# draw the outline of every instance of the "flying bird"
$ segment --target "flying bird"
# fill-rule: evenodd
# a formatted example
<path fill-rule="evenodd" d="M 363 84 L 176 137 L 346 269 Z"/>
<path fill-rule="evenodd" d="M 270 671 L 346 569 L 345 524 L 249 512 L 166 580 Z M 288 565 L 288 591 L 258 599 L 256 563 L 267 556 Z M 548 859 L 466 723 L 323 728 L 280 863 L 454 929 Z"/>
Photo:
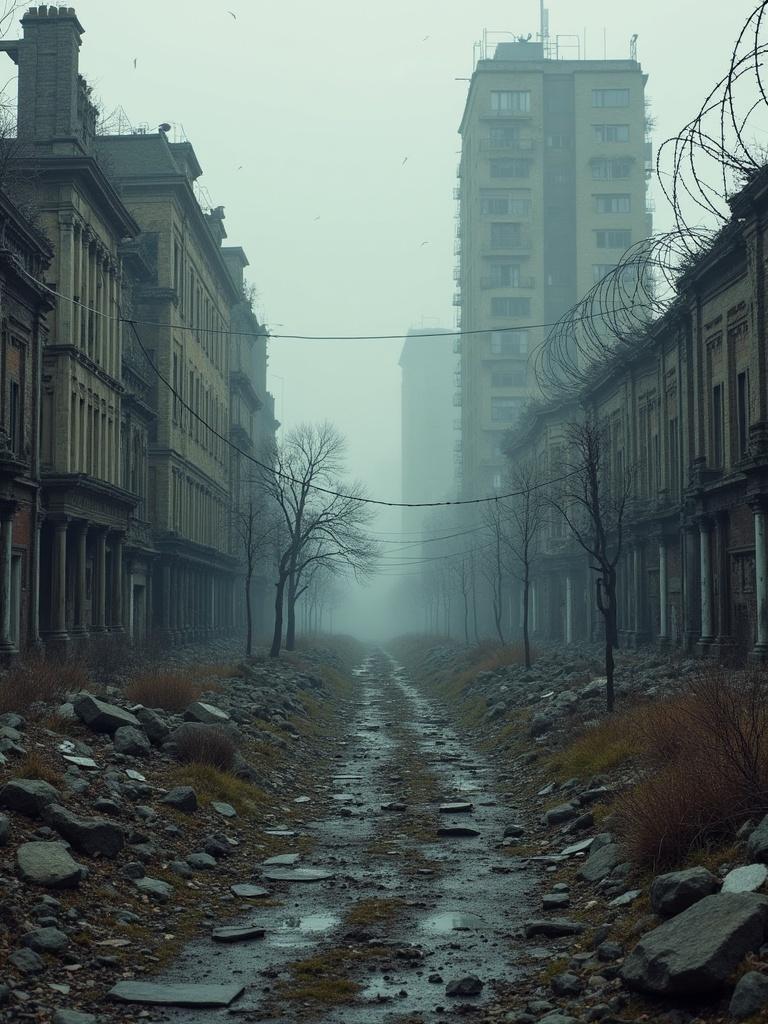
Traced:
<path fill-rule="evenodd" d="M 230 10 L 228 12 L 232 17 L 233 19 L 237 20 L 237 16 L 236 13 Z"/>
<path fill-rule="evenodd" d="M 407 156 L 403 158 L 401 166 L 404 166 L 405 164 L 408 160 L 408 156 Z"/>
<path fill-rule="evenodd" d="M 319 221 L 321 218 L 320 216 L 316 216 L 314 219 L 315 221 Z"/>
<path fill-rule="evenodd" d="M 133 64 L 134 70 L 137 66 L 137 58 L 134 58 L 133 60 Z"/>
<path fill-rule="evenodd" d="M 420 247 L 423 247 L 431 243 L 429 241 L 425 241 L 423 242 L 422 242 Z"/>
<path fill-rule="evenodd" d="M 431 38 L 430 35 L 424 36 L 422 42 L 426 41 Z"/>

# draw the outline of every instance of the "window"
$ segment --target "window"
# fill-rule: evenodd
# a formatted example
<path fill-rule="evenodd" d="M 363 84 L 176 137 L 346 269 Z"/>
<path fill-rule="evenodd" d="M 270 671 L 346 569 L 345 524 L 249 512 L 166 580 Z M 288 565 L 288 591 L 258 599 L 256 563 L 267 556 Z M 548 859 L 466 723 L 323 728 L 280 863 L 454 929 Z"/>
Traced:
<path fill-rule="evenodd" d="M 595 141 L 602 143 L 625 143 L 630 141 L 630 132 L 629 125 L 625 124 L 598 124 L 593 126 L 594 136 Z"/>
<path fill-rule="evenodd" d="M 600 249 L 615 249 L 624 251 L 631 245 L 632 239 L 632 234 L 630 230 L 626 229 L 616 229 L 614 230 L 598 230 L 595 232 L 596 238 L 596 247 Z"/>
<path fill-rule="evenodd" d="M 481 198 L 481 213 L 485 214 L 500 215 L 506 215 L 508 212 L 508 205 L 509 201 L 507 197 L 503 196 L 487 196 Z"/>
<path fill-rule="evenodd" d="M 628 158 L 620 159 L 594 159 L 591 164 L 592 176 L 593 180 L 604 180 L 625 179 L 631 177 L 632 164 L 632 160 Z"/>
<path fill-rule="evenodd" d="M 511 330 L 507 331 L 495 331 L 490 334 L 491 353 L 501 355 L 519 355 L 524 356 L 528 354 L 529 340 L 529 334 L 527 330 Z"/>
<path fill-rule="evenodd" d="M 547 148 L 557 150 L 570 150 L 571 146 L 571 135 L 560 133 L 554 133 L 546 135 L 546 142 Z"/>
<path fill-rule="evenodd" d="M 613 108 L 622 107 L 628 107 L 630 104 L 630 89 L 600 89 L 592 91 L 592 106 L 595 108 L 602 108 L 609 107 Z"/>
<path fill-rule="evenodd" d="M 678 419 L 676 417 L 669 419 L 668 426 L 669 487 L 671 497 L 679 496 L 680 484 L 679 461 L 679 438 Z"/>
<path fill-rule="evenodd" d="M 181 367 L 181 352 L 180 347 L 176 346 L 173 353 L 172 368 L 172 380 L 174 393 L 173 398 L 173 421 L 179 423 L 182 418 L 182 408 L 181 406 L 183 381 Z"/>
<path fill-rule="evenodd" d="M 490 160 L 490 177 L 495 178 L 528 178 L 530 175 L 530 161 L 526 159 L 520 159 L 501 158 Z"/>
<path fill-rule="evenodd" d="M 611 273 L 615 268 L 617 264 L 595 264 L 592 266 L 593 276 L 593 282 L 597 283 Z"/>
<path fill-rule="evenodd" d="M 748 371 L 737 374 L 737 396 L 738 457 L 743 458 L 748 452 L 750 416 L 749 409 L 749 384 Z"/>
<path fill-rule="evenodd" d="M 530 192 L 524 189 L 516 190 L 499 191 L 487 190 L 480 192 L 481 214 L 492 215 L 505 215 L 530 217 L 532 206 Z"/>
<path fill-rule="evenodd" d="M 597 214 L 608 214 L 631 213 L 631 196 L 627 194 L 608 194 L 595 196 Z"/>
<path fill-rule="evenodd" d="M 491 376 L 491 386 L 495 388 L 523 388 L 527 386 L 527 368 L 524 366 L 501 372 L 494 372 Z"/>
<path fill-rule="evenodd" d="M 514 222 L 500 222 L 491 224 L 491 249 L 512 248 L 520 248 L 523 242 L 521 229 L 521 225 Z"/>
<path fill-rule="evenodd" d="M 712 467 L 721 467 L 723 463 L 723 384 L 713 386 L 712 393 Z"/>
<path fill-rule="evenodd" d="M 530 315 L 530 299 L 526 298 L 502 297 L 493 297 L 491 300 L 491 315 L 496 316 L 511 317 L 526 316 Z"/>
<path fill-rule="evenodd" d="M 21 434 L 21 403 L 20 386 L 18 381 L 11 379 L 9 383 L 9 422 L 8 426 L 9 442 L 11 450 L 17 455 L 21 454 L 22 439 Z"/>
<path fill-rule="evenodd" d="M 514 91 L 491 91 L 491 109 L 494 113 L 501 114 L 507 114 L 530 113 L 531 107 L 531 95 L 530 91 L 512 90 Z"/>
<path fill-rule="evenodd" d="M 499 263 L 490 265 L 489 284 L 492 287 L 514 287 L 516 288 L 521 286 L 521 268 L 519 264 L 503 264 Z"/>
<path fill-rule="evenodd" d="M 524 398 L 501 396 L 491 398 L 491 418 L 493 422 L 501 422 L 510 423 L 516 420 L 522 408 L 524 402 Z"/>
<path fill-rule="evenodd" d="M 492 146 L 502 148 L 512 147 L 517 146 L 520 142 L 520 134 L 518 128 L 510 125 L 492 125 L 489 131 L 489 141 Z"/>

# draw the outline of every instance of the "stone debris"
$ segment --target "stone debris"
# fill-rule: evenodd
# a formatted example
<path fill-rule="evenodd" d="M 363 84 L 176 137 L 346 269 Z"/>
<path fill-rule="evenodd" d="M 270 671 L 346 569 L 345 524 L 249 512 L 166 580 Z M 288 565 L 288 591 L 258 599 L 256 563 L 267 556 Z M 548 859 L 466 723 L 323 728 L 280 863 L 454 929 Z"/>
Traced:
<path fill-rule="evenodd" d="M 228 1007 L 243 993 L 245 986 L 238 984 L 221 985 L 213 984 L 181 984 L 175 985 L 133 981 L 123 981 L 116 984 L 108 993 L 109 998 L 119 1002 L 186 1007 Z"/>

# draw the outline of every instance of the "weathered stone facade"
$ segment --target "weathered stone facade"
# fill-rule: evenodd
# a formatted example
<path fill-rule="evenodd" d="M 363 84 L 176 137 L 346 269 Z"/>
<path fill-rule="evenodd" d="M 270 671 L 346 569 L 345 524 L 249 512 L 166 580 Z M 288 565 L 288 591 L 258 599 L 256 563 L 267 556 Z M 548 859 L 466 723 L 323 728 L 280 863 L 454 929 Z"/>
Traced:
<path fill-rule="evenodd" d="M 708 251 L 693 263 L 679 281 L 678 297 L 668 313 L 625 355 L 603 371 L 575 401 L 553 403 L 534 412 L 523 430 L 510 440 L 509 453 L 512 461 L 535 455 L 552 479 L 558 475 L 569 424 L 586 412 L 605 428 L 610 460 L 633 468 L 633 486 L 618 577 L 620 634 L 629 645 L 650 641 L 721 658 L 740 651 L 762 658 L 768 650 L 768 552 L 765 545 L 768 504 L 768 379 L 766 375 L 765 242 L 768 229 L 768 172 L 763 171 L 732 202 L 733 217 Z M 594 576 L 583 553 L 556 515 L 550 518 L 538 561 L 532 613 L 533 631 L 540 639 L 563 641 L 596 637 L 602 626 L 593 596 Z"/>

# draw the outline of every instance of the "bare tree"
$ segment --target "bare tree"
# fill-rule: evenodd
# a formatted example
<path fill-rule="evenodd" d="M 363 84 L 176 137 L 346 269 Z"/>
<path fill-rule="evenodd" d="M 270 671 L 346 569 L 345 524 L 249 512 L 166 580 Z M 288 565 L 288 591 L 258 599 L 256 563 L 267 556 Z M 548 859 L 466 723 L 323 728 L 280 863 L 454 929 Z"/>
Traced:
<path fill-rule="evenodd" d="M 596 573 L 596 601 L 605 626 L 605 662 L 607 711 L 612 712 L 615 706 L 614 675 L 614 650 L 618 645 L 616 581 L 616 568 L 622 553 L 624 524 L 632 483 L 632 473 L 624 464 L 621 450 L 612 453 L 606 428 L 596 423 L 590 414 L 582 422 L 572 424 L 569 429 L 569 451 L 564 466 L 564 485 L 558 494 L 551 495 L 549 500 L 562 517 L 571 533 L 592 561 L 591 568 Z"/>
<path fill-rule="evenodd" d="M 487 542 L 480 560 L 481 571 L 489 586 L 495 627 L 499 642 L 503 645 L 505 641 L 503 626 L 503 606 L 505 569 L 504 558 L 508 541 L 507 534 L 506 512 L 503 501 L 497 499 L 486 504 L 483 509 L 483 524 L 486 530 Z"/>
<path fill-rule="evenodd" d="M 271 469 L 264 473 L 264 488 L 274 502 L 280 523 L 275 604 L 275 622 L 270 656 L 278 657 L 282 646 L 284 606 L 287 610 L 286 650 L 295 649 L 295 603 L 303 592 L 307 575 L 318 564 L 337 573 L 350 572 L 358 579 L 368 577 L 379 553 L 365 530 L 374 517 L 361 484 L 341 484 L 340 475 L 343 468 L 345 444 L 343 438 L 331 424 L 304 424 L 292 430 L 281 443 L 275 446 L 270 461 Z"/>
<path fill-rule="evenodd" d="M 234 543 L 242 561 L 244 577 L 246 617 L 246 656 L 253 654 L 253 637 L 254 633 L 252 591 L 254 576 L 258 566 L 266 560 L 276 538 L 276 522 L 274 508 L 269 505 L 261 485 L 261 478 L 257 475 L 239 483 L 240 497 L 233 502 L 230 511 L 230 519 Z"/>
<path fill-rule="evenodd" d="M 514 467 L 511 474 L 511 489 L 516 495 L 506 503 L 509 519 L 509 528 L 505 533 L 504 538 L 509 551 L 512 570 L 522 584 L 523 635 L 526 669 L 531 667 L 531 652 L 529 632 L 530 589 L 533 564 L 539 549 L 539 541 L 546 514 L 546 503 L 536 463 L 531 459 Z"/>
<path fill-rule="evenodd" d="M 452 563 L 451 570 L 454 586 L 462 601 L 463 631 L 465 644 L 469 647 L 469 620 L 470 600 L 472 589 L 471 575 L 472 571 L 470 561 L 467 555 L 463 554 Z"/>

